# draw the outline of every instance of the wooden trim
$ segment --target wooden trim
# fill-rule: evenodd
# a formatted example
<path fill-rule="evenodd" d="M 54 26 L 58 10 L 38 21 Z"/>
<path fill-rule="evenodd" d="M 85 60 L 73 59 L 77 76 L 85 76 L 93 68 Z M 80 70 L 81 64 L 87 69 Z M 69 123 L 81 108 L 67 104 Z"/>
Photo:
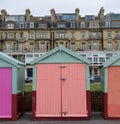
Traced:
<path fill-rule="evenodd" d="M 15 94 L 12 95 L 12 120 L 14 120 L 14 121 L 21 117 L 21 116 L 24 112 L 24 102 L 25 104 L 24 99 L 24 95 L 21 91 L 21 93 Z"/>
<path fill-rule="evenodd" d="M 35 118 L 31 118 L 35 121 L 40 120 L 44 121 L 49 120 L 49 121 L 52 120 L 60 120 L 67 121 L 71 121 L 84 120 L 89 120 L 89 117 L 33 117 Z"/>
<path fill-rule="evenodd" d="M 104 93 L 104 118 L 107 119 L 108 117 L 108 97 L 107 93 Z"/>
<path fill-rule="evenodd" d="M 32 119 L 35 120 L 36 120 L 35 114 L 36 110 L 36 91 L 32 91 Z"/>
<path fill-rule="evenodd" d="M 17 106 L 18 108 L 17 103 L 17 94 L 13 94 L 12 97 L 12 120 L 15 120 L 13 121 L 17 120 Z"/>
<path fill-rule="evenodd" d="M 87 101 L 86 99 L 87 103 L 87 104 L 88 116 L 90 120 L 91 112 L 91 95 L 90 91 L 86 91 L 87 97 L 86 96 Z"/>

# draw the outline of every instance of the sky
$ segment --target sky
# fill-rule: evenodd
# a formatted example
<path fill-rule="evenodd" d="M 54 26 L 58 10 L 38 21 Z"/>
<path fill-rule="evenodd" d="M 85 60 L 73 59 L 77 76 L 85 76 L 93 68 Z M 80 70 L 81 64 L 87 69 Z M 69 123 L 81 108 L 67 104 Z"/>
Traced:
<path fill-rule="evenodd" d="M 103 6 L 105 10 L 105 14 L 110 13 L 108 12 L 120 13 L 120 0 L 0 0 L 0 10 L 2 9 L 6 9 L 7 13 L 11 15 L 23 15 L 25 14 L 25 10 L 29 8 L 33 16 L 43 16 L 50 15 L 50 11 L 53 7 L 54 8 L 56 13 L 74 13 L 76 8 L 79 8 L 81 17 L 82 16 L 89 15 L 97 15 L 101 7 Z"/>

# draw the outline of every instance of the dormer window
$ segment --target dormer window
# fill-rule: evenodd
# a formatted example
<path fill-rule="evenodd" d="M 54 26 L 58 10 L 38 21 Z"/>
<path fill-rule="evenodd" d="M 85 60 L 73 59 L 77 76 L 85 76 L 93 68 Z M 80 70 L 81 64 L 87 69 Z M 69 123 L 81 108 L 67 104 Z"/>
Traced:
<path fill-rule="evenodd" d="M 75 22 L 71 22 L 71 28 L 75 28 Z"/>
<path fill-rule="evenodd" d="M 81 28 L 85 28 L 85 22 L 81 22 L 80 26 Z"/>
<path fill-rule="evenodd" d="M 65 37 L 64 33 L 60 33 L 60 39 L 63 39 Z"/>
<path fill-rule="evenodd" d="M 99 23 L 97 22 L 92 22 L 92 28 L 99 28 Z"/>
<path fill-rule="evenodd" d="M 56 26 L 58 26 L 58 28 L 65 28 L 65 24 L 64 23 L 60 23 Z"/>
<path fill-rule="evenodd" d="M 8 29 L 13 29 L 14 28 L 14 24 L 7 24 Z"/>
<path fill-rule="evenodd" d="M 30 22 L 30 28 L 34 28 L 34 22 Z"/>
<path fill-rule="evenodd" d="M 24 23 L 22 21 L 20 24 L 20 28 L 24 28 Z"/>
<path fill-rule="evenodd" d="M 47 28 L 47 24 L 45 23 L 40 23 L 39 26 L 39 28 Z"/>

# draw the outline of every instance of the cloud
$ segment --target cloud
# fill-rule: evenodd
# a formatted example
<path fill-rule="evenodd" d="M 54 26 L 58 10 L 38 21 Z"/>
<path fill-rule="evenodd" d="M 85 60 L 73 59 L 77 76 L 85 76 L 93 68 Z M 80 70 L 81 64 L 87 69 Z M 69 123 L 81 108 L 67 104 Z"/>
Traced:
<path fill-rule="evenodd" d="M 120 13 L 119 12 L 119 10 L 120 0 L 112 0 L 108 1 L 104 0 L 71 0 L 1 0 L 0 3 L 0 8 L 2 9 L 6 9 L 9 14 L 25 14 L 25 10 L 28 8 L 30 9 L 33 16 L 39 16 L 50 15 L 50 10 L 51 8 L 55 8 L 56 12 L 59 13 L 74 13 L 76 8 L 78 8 L 80 9 L 80 13 L 82 16 L 87 15 L 97 15 L 99 11 L 99 9 L 103 6 L 105 10 L 105 13 L 112 12 Z"/>

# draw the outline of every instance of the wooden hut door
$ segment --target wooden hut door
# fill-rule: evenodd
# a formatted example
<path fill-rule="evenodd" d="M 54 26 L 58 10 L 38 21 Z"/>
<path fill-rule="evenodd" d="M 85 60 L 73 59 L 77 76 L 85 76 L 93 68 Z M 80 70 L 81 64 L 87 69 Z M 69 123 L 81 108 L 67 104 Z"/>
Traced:
<path fill-rule="evenodd" d="M 86 75 L 85 75 L 86 73 L 85 64 L 63 64 L 62 66 L 65 68 L 62 68 L 62 117 L 80 117 L 85 116 L 83 117 L 87 116 L 87 112 L 86 99 L 86 77 L 85 79 Z"/>
<path fill-rule="evenodd" d="M 86 97 L 86 86 L 85 65 L 83 64 L 38 64 L 37 67 L 37 79 L 36 106 L 36 117 L 76 117 L 87 116 Z"/>
<path fill-rule="evenodd" d="M 11 118 L 12 116 L 12 69 L 10 68 L 0 68 L 0 118 Z"/>
<path fill-rule="evenodd" d="M 61 90 L 60 77 L 61 73 L 60 72 L 60 67 L 59 69 L 60 65 L 58 64 L 38 64 L 37 67 L 37 80 L 36 103 L 36 117 L 60 117 L 61 115 Z"/>
<path fill-rule="evenodd" d="M 107 105 L 108 103 L 107 107 L 108 106 L 107 110 L 108 110 L 107 112 L 109 117 L 120 117 L 120 67 L 118 66 L 112 66 L 108 68 L 108 99 L 107 103 L 108 101 Z"/>

